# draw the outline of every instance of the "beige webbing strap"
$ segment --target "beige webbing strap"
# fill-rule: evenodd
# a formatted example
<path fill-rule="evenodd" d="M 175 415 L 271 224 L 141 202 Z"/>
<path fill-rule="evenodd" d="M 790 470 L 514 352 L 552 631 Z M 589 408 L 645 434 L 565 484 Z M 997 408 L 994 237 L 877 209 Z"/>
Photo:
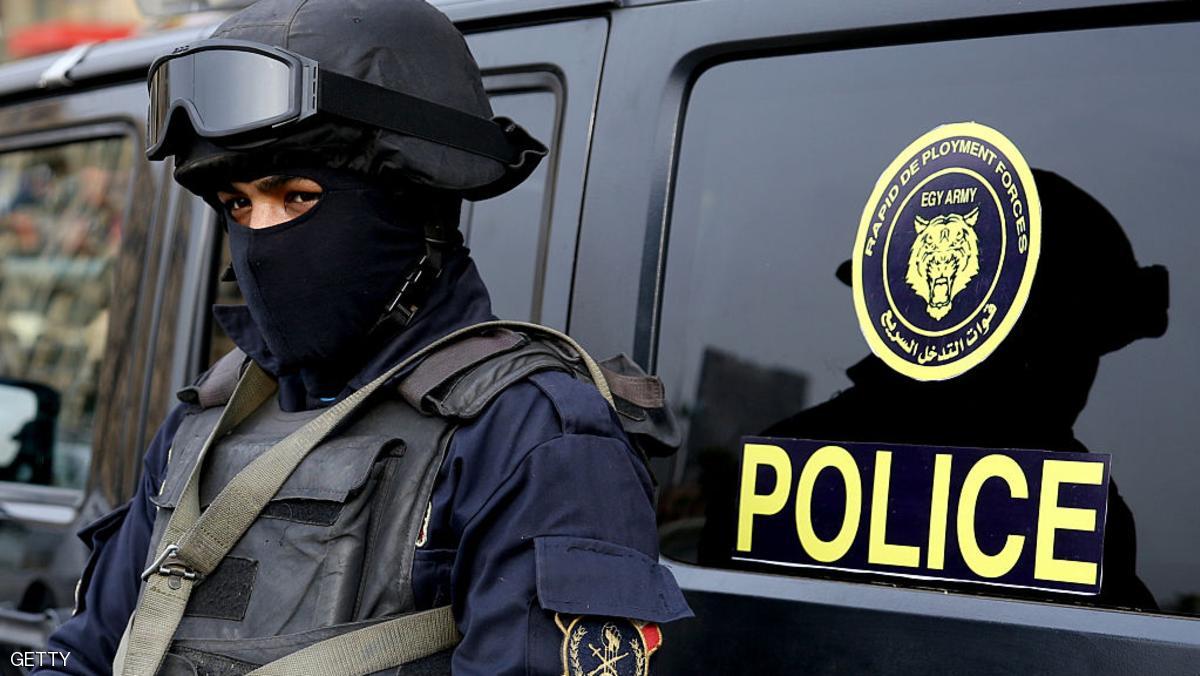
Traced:
<path fill-rule="evenodd" d="M 405 664 L 454 647 L 460 639 L 450 605 L 441 607 L 388 620 L 321 641 L 249 672 L 248 676 L 294 676 L 298 674 L 309 676 L 361 676 Z"/>
<path fill-rule="evenodd" d="M 156 673 L 166 653 L 185 608 L 197 576 L 178 564 L 170 555 L 180 534 L 190 528 L 200 514 L 198 492 L 200 470 L 205 456 L 215 440 L 244 420 L 272 395 L 276 388 L 275 382 L 255 364 L 250 364 L 241 377 L 230 400 L 204 444 L 166 529 L 154 562 L 142 576 L 146 581 L 142 596 L 121 640 L 113 667 L 113 674 L 148 676 Z"/>

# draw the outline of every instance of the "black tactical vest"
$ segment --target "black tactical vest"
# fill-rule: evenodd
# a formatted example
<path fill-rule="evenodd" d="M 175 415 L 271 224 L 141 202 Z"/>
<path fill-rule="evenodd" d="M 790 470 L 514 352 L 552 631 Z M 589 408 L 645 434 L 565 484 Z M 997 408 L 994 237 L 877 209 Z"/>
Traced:
<path fill-rule="evenodd" d="M 422 415 L 399 398 L 380 401 L 335 437 L 321 444 L 304 460 L 217 569 L 194 592 L 162 670 L 164 674 L 239 674 L 341 632 L 359 627 L 356 623 L 415 611 L 410 577 L 415 545 L 438 468 L 450 438 L 451 423 L 444 418 Z M 284 413 L 274 398 L 211 449 L 201 475 L 201 505 L 206 507 L 215 495 L 253 459 L 321 412 Z M 161 493 L 152 500 L 158 507 L 151 551 L 156 551 L 163 531 L 199 451 L 220 412 L 219 406 L 186 417 L 178 431 Z"/>
<path fill-rule="evenodd" d="M 426 521 L 435 478 L 457 426 L 474 418 L 508 386 L 542 370 L 561 370 L 586 378 L 581 359 L 560 344 L 502 330 L 485 340 L 468 340 L 430 355 L 396 387 L 384 389 L 339 431 L 316 447 L 299 465 L 219 566 L 194 589 L 159 673 L 169 676 L 239 675 L 322 640 L 415 610 L 411 581 L 412 561 Z M 222 360 L 197 387 L 187 388 L 180 396 L 204 407 L 186 416 L 177 432 L 160 493 L 151 499 L 158 507 L 147 563 L 156 555 L 164 531 L 208 435 L 217 422 L 245 357 L 236 351 Z M 322 411 L 282 412 L 274 397 L 214 445 L 201 469 L 199 492 L 203 509 L 250 462 Z M 615 387 L 616 405 L 634 438 L 646 440 L 647 412 L 668 417 L 668 438 L 675 433 L 657 379 L 646 377 L 625 358 L 607 361 L 606 377 Z M 399 668 L 402 674 L 449 673 L 448 651 Z"/>

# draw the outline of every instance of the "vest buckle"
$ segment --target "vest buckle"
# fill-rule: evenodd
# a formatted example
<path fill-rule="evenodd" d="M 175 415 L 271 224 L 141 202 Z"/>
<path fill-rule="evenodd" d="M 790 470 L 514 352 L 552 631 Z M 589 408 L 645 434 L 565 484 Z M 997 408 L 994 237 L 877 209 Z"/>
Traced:
<path fill-rule="evenodd" d="M 172 544 L 167 546 L 142 574 L 141 579 L 146 582 L 154 574 L 169 576 L 168 585 L 173 589 L 179 589 L 182 583 L 181 579 L 196 580 L 201 576 L 198 572 L 180 562 L 177 557 L 178 545 Z"/>

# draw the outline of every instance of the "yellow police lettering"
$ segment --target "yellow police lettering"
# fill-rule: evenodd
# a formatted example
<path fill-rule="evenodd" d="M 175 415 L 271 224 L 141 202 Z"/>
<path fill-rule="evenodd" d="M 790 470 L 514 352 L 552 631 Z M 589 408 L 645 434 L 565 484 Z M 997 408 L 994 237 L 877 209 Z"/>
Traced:
<path fill-rule="evenodd" d="M 993 454 L 982 458 L 968 473 L 963 485 L 959 501 L 957 517 L 957 534 L 963 559 L 970 569 L 979 576 L 992 579 L 1005 575 L 1016 565 L 1024 544 L 1024 536 L 1008 534 L 1005 544 L 999 553 L 992 555 L 986 554 L 979 548 L 975 533 L 975 519 L 978 496 L 983 484 L 990 478 L 999 478 L 1007 482 L 1012 498 L 1028 499 L 1028 487 L 1026 479 L 1017 462 L 1008 456 Z"/>
<path fill-rule="evenodd" d="M 746 444 L 744 450 L 739 504 L 737 550 L 745 552 L 751 549 L 754 517 L 758 515 L 771 515 L 780 512 L 786 504 L 790 491 L 792 479 L 792 468 L 788 454 L 784 449 L 774 445 L 762 444 Z M 774 488 L 769 494 L 758 494 L 756 484 L 758 468 L 764 464 L 774 469 L 776 480 Z"/>
<path fill-rule="evenodd" d="M 945 454 L 937 454 L 935 458 L 927 560 L 927 568 L 940 571 L 944 566 L 946 533 L 948 518 L 948 509 L 950 482 L 950 473 L 952 465 L 952 456 Z"/>
<path fill-rule="evenodd" d="M 860 472 L 851 454 L 843 448 L 828 444 L 814 452 L 801 472 L 796 501 L 796 526 L 801 544 L 806 553 L 814 560 L 827 563 L 835 561 L 847 553 L 854 541 L 860 522 L 862 506 L 862 489 Z M 837 535 L 831 541 L 823 541 L 814 531 L 811 516 L 813 490 L 818 476 L 826 469 L 833 469 L 840 474 L 845 486 L 846 500 L 843 522 Z"/>
<path fill-rule="evenodd" d="M 1089 509 L 1060 507 L 1058 503 L 1059 487 L 1065 483 L 1073 484 L 1100 485 L 1103 481 L 1103 467 L 1102 463 L 1061 460 L 1046 460 L 1043 465 L 1034 573 L 1035 578 L 1050 581 L 1084 584 L 1095 584 L 1097 580 L 1097 564 L 1093 562 L 1071 561 L 1054 558 L 1054 543 L 1056 530 L 1094 531 L 1096 527 L 1096 510 Z"/>
<path fill-rule="evenodd" d="M 876 453 L 874 474 L 869 536 L 868 561 L 872 563 L 917 568 L 920 563 L 920 550 L 917 546 L 889 544 L 886 539 L 892 452 L 879 449 Z"/>

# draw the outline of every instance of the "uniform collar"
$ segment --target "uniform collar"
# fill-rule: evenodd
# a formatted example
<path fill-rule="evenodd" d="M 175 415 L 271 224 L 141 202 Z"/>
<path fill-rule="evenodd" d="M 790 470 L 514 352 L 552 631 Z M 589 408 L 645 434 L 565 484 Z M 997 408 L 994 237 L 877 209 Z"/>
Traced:
<path fill-rule="evenodd" d="M 218 305 L 213 308 L 214 317 L 237 346 L 264 369 L 278 379 L 280 407 L 286 411 L 309 410 L 328 406 L 367 384 L 398 362 L 437 339 L 465 326 L 493 319 L 488 292 L 467 250 L 463 248 L 447 257 L 442 273 L 433 286 L 427 300 L 407 327 L 395 335 L 365 361 L 349 355 L 346 361 L 307 366 L 291 371 L 282 370 L 278 360 L 270 351 L 244 305 Z"/>

